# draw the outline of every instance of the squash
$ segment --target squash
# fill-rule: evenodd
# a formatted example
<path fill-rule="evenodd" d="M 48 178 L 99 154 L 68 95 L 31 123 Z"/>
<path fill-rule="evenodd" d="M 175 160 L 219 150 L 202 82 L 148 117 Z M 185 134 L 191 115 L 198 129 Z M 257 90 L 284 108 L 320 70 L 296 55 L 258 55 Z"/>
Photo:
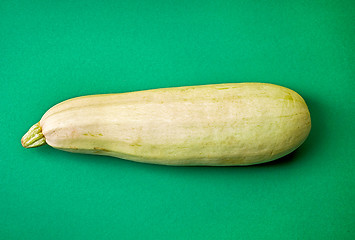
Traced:
<path fill-rule="evenodd" d="M 83 96 L 67 100 L 56 105 L 49 109 L 43 116 L 24 136 L 21 140 L 23 147 L 28 148 L 40 146 L 46 143 L 55 148 L 66 151 L 80 153 L 106 155 L 139 162 L 168 165 L 193 166 L 199 165 L 216 166 L 251 165 L 275 160 L 293 151 L 303 143 L 309 134 L 311 127 L 311 120 L 308 108 L 302 97 L 292 90 L 278 85 L 263 83 L 228 83 L 197 86 L 193 86 L 157 89 L 125 93 Z"/>

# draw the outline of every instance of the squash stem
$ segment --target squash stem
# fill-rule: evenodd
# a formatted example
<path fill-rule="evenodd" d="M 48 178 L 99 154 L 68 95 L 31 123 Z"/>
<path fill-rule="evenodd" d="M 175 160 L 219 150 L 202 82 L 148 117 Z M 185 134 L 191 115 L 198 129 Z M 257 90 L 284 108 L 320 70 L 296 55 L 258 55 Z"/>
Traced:
<path fill-rule="evenodd" d="M 39 122 L 35 124 L 34 124 L 22 138 L 21 141 L 22 146 L 26 148 L 32 148 L 41 146 L 47 143 L 44 136 L 42 132 L 42 127 L 41 129 L 40 124 Z"/>

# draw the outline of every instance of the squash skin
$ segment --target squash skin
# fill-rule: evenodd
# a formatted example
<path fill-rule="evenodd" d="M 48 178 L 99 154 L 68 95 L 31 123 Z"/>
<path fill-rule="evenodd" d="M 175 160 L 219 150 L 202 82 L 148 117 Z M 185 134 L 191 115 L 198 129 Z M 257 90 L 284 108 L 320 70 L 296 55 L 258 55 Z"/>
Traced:
<path fill-rule="evenodd" d="M 290 89 L 276 85 L 263 83 L 229 83 L 209 85 L 156 89 L 127 93 L 95 95 L 79 97 L 67 100 L 54 106 L 46 112 L 39 122 L 43 135 L 50 146 L 61 150 L 80 153 L 106 155 L 139 162 L 168 165 L 191 166 L 203 165 L 210 166 L 222 166 L 251 165 L 275 160 L 295 150 L 305 141 L 311 129 L 311 120 L 308 108 L 302 97 Z"/>

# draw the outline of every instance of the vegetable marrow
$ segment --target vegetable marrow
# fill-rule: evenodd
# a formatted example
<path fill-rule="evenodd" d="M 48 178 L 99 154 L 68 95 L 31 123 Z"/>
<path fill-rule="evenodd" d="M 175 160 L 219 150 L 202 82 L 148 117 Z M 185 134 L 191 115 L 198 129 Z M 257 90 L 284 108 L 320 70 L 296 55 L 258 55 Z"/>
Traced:
<path fill-rule="evenodd" d="M 156 164 L 190 166 L 196 165 L 219 166 L 249 165 L 272 161 L 292 152 L 302 144 L 309 134 L 311 127 L 311 120 L 308 108 L 302 97 L 290 89 L 277 85 L 262 83 L 231 83 L 156 89 L 126 93 L 83 96 L 67 100 L 56 105 L 49 109 L 43 116 L 21 139 L 22 145 L 26 148 L 38 147 L 46 143 L 54 148 L 71 152 L 112 156 L 133 161 Z"/>

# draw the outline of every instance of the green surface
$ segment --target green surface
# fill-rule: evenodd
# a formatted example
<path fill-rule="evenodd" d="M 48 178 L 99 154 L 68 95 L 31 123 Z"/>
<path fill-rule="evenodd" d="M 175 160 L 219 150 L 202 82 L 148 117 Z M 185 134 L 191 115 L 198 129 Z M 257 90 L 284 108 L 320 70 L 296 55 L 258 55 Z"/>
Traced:
<path fill-rule="evenodd" d="M 0 4 L 0 63 L 1 97 L 0 214 L 0 239 L 229 239 L 355 239 L 355 166 L 354 137 L 355 105 L 353 92 L 355 88 L 354 46 L 354 1 L 346 1 L 135 1 L 18 1 L 2 0 Z M 66 99 L 82 95 L 131 91 L 163 87 L 245 81 L 268 82 L 288 87 L 301 94 L 309 105 L 313 126 L 310 136 L 297 152 L 272 163 L 249 167 L 168 167 L 136 163 L 114 158 L 66 153 L 47 146 L 34 149 L 23 149 L 20 143 L 21 136 L 53 105 Z"/>

